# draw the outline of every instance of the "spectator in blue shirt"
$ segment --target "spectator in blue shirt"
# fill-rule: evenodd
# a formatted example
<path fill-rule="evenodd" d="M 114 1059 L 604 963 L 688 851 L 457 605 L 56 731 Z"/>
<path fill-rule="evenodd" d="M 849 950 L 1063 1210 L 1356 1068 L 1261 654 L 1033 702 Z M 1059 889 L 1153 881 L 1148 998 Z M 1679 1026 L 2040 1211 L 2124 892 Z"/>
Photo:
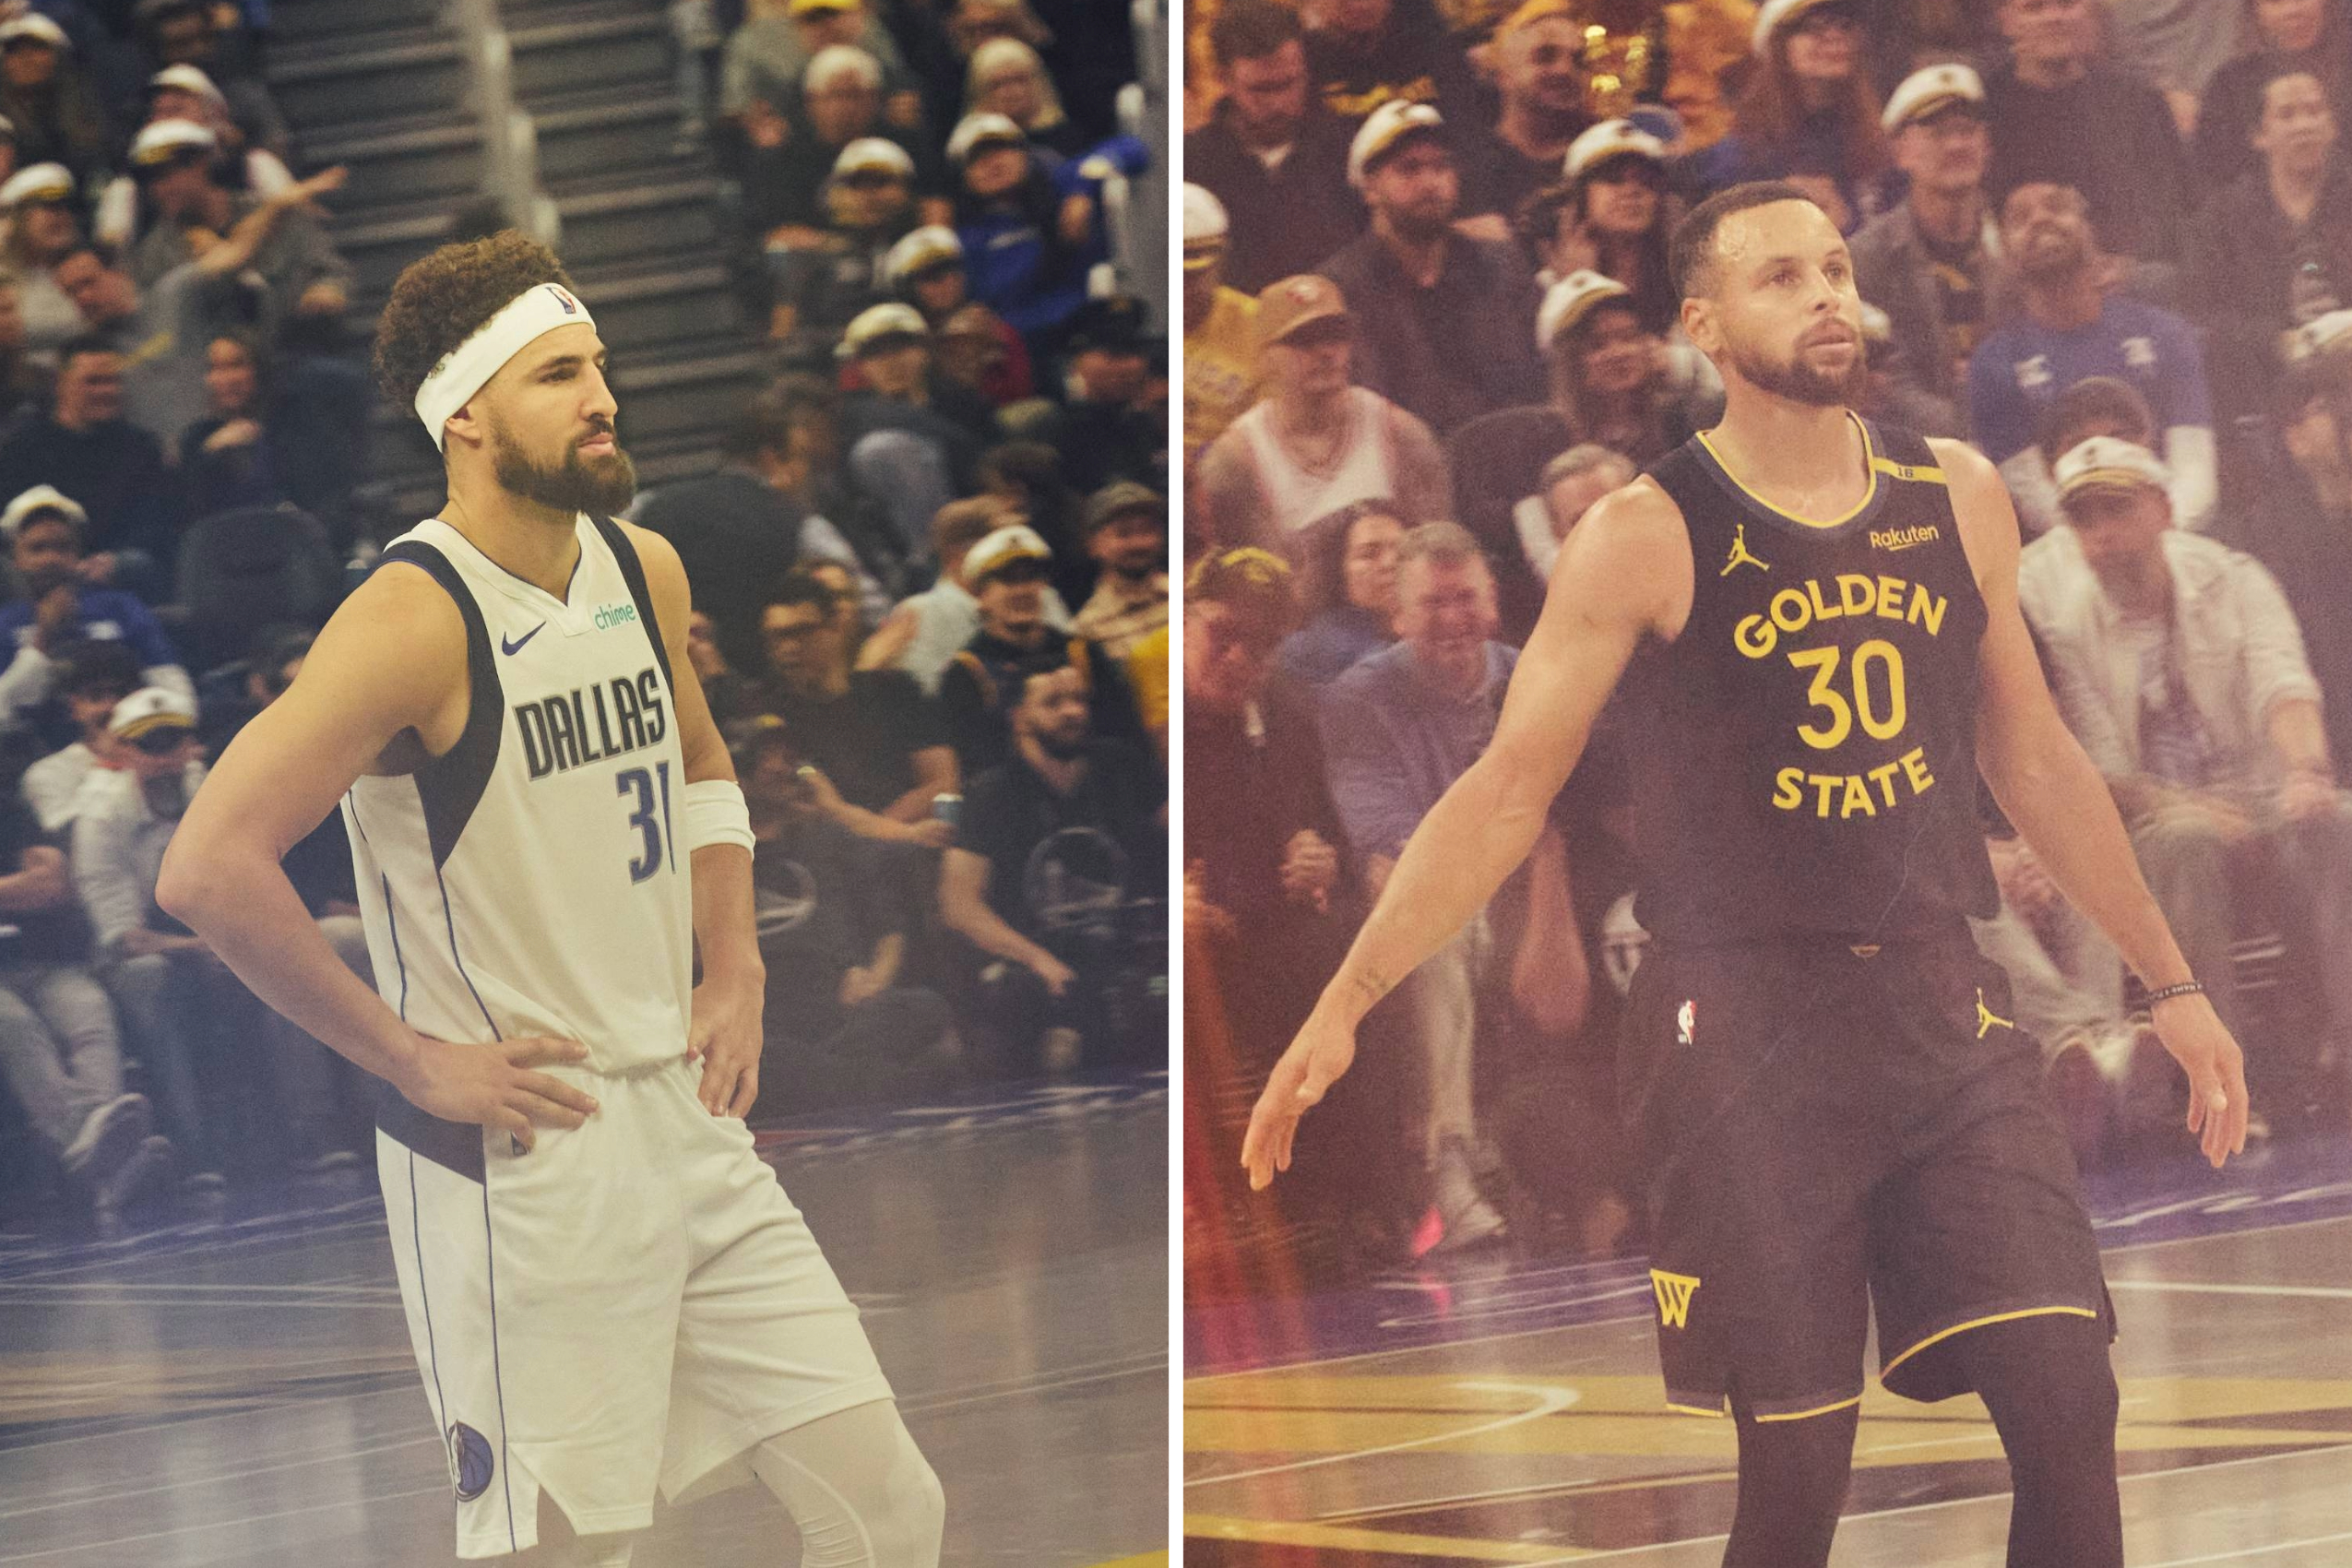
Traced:
<path fill-rule="evenodd" d="M 1324 596 L 1324 609 L 1281 643 L 1278 658 L 1284 674 L 1308 687 L 1324 687 L 1364 657 L 1395 642 L 1391 623 L 1396 605 L 1399 552 L 1407 529 L 1393 502 L 1379 498 L 1352 504 L 1332 517 L 1311 525 L 1312 537 L 1329 541 L 1321 552 L 1336 560 L 1321 564 L 1313 587 Z"/>
<path fill-rule="evenodd" d="M 2171 473 L 2173 511 L 2181 527 L 2201 530 L 2211 518 L 2216 497 L 2215 439 L 2202 350 L 2194 328 L 2170 312 L 2108 291 L 2114 269 L 2096 243 L 2083 195 L 2069 186 L 2042 181 L 2022 184 L 2007 194 L 2000 211 L 2002 247 L 2021 284 L 2024 314 L 1988 335 L 1970 362 L 1970 422 L 1977 444 L 2001 467 L 2028 532 L 2044 533 L 2060 518 L 2048 467 L 2036 445 L 2040 417 L 2061 393 L 2085 378 L 2107 375 L 2139 390 L 2156 413 L 2163 457 Z"/>
<path fill-rule="evenodd" d="M 0 733 L 24 727 L 51 697 L 59 669 L 56 652 L 80 639 L 121 641 L 137 652 L 143 683 L 169 688 L 193 699 L 194 685 L 176 651 L 151 611 L 134 595 L 90 582 L 83 544 L 89 518 L 82 505 L 49 485 L 37 485 L 16 496 L 0 514 L 0 538 L 8 544 L 24 596 L 0 606 L 0 647 L 12 650 L 9 661 L 0 671 Z"/>

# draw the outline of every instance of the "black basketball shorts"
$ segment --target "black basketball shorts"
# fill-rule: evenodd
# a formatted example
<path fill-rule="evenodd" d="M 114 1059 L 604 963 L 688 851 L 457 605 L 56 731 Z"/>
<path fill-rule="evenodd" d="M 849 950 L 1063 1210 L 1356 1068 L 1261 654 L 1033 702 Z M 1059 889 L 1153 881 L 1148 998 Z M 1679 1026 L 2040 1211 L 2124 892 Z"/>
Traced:
<path fill-rule="evenodd" d="M 1875 1311 L 1882 1383 L 1898 1396 L 1930 1402 L 1965 1391 L 1965 1375 L 1945 1347 L 1965 1331 L 2021 1317 L 2064 1313 L 2099 1321 L 2112 1336 L 2113 1316 L 2069 1146 L 2045 1092 L 2038 1048 L 2016 1027 L 2007 978 L 1959 932 L 1956 937 L 1858 949 L 1815 937 L 1728 947 L 1653 948 L 1635 977 L 1626 1023 L 1624 1076 L 1649 1198 L 1657 1329 L 1669 1404 L 1697 1414 L 1725 1414 L 1733 1395 L 1762 1420 L 1790 1420 L 1842 1409 L 1860 1400 L 1868 1326 Z"/>

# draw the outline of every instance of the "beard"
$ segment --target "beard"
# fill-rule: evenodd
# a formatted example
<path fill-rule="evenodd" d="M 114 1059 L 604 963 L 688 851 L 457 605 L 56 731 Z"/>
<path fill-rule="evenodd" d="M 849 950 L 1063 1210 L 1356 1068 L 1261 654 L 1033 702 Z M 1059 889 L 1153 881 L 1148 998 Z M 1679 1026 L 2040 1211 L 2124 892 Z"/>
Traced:
<path fill-rule="evenodd" d="M 1813 370 L 1800 350 L 1785 361 L 1776 361 L 1750 350 L 1735 347 L 1729 355 L 1732 366 L 1741 376 L 1764 392 L 1801 404 L 1818 407 L 1847 406 L 1859 401 L 1867 374 L 1867 351 L 1858 350 L 1850 367 L 1841 374 Z"/>
<path fill-rule="evenodd" d="M 493 426 L 492 440 L 494 478 L 502 487 L 516 495 L 558 511 L 610 517 L 627 509 L 636 494 L 634 464 L 617 444 L 612 456 L 585 459 L 576 444 L 567 447 L 563 463 L 551 469 L 533 462 L 504 428 Z"/>
<path fill-rule="evenodd" d="M 1038 745 L 1049 757 L 1061 762 L 1073 761 L 1084 754 L 1087 748 L 1087 731 L 1083 728 L 1068 734 L 1040 727 L 1031 731 Z"/>
<path fill-rule="evenodd" d="M 1397 208 L 1391 213 L 1389 221 L 1398 236 L 1408 243 L 1422 244 L 1432 244 L 1443 238 L 1450 230 L 1453 220 L 1452 210 L 1435 211 L 1420 211 L 1410 208 Z"/>

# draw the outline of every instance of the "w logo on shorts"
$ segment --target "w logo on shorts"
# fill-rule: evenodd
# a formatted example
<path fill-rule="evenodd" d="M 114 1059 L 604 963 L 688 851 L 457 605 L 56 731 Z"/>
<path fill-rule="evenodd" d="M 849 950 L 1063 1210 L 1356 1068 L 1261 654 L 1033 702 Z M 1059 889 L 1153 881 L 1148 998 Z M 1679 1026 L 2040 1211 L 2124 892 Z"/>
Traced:
<path fill-rule="evenodd" d="M 1674 1274 L 1653 1268 L 1650 1275 L 1663 1325 L 1674 1328 L 1686 1328 L 1691 1301 L 1701 1282 L 1698 1277 Z"/>

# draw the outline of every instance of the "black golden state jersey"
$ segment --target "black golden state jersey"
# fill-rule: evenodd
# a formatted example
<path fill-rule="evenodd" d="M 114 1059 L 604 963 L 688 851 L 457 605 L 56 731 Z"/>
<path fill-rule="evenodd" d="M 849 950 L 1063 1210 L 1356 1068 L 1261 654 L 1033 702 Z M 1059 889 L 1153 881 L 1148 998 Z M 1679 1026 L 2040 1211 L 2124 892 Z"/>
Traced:
<path fill-rule="evenodd" d="M 1760 500 L 1730 475 L 1702 434 L 1659 462 L 1650 475 L 1680 506 L 1693 551 L 1695 595 L 1680 636 L 1644 647 L 1631 681 L 1641 923 L 1665 941 L 1721 944 L 1805 932 L 1871 941 L 1950 932 L 1963 914 L 1991 914 L 1998 902 L 1977 814 L 1976 724 L 1985 610 L 1963 547 L 1944 476 L 1922 437 L 1861 421 L 1871 486 L 1859 508 L 1834 522 L 1800 519 Z"/>

